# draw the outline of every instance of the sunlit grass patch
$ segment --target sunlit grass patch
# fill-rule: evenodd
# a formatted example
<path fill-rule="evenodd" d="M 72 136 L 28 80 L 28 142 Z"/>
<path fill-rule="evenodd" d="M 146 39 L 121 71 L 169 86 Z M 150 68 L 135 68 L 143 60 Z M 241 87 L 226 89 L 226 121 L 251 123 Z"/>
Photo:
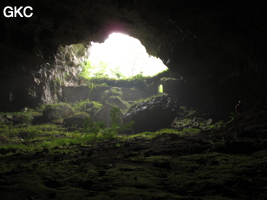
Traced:
<path fill-rule="evenodd" d="M 1 125 L 0 130 L 0 137 L 1 137 L 5 136 L 9 138 L 9 141 L 15 141 L 19 140 L 22 141 L 27 140 L 27 141 L 42 137 L 44 137 L 48 135 L 57 135 L 64 134 L 64 130 L 61 129 L 61 127 L 55 125 L 45 124 L 43 125 L 26 126 L 16 125 L 17 126 L 9 125 Z"/>
<path fill-rule="evenodd" d="M 166 129 L 161 129 L 155 132 L 144 132 L 136 134 L 135 134 L 128 136 L 124 136 L 123 140 L 124 139 L 126 140 L 130 139 L 141 138 L 152 140 L 152 139 L 161 135 L 175 134 L 181 137 L 184 137 L 188 135 L 194 135 L 199 133 L 200 131 L 200 129 L 195 128 L 191 128 L 185 129 L 181 131 L 175 129 L 165 128 Z"/>

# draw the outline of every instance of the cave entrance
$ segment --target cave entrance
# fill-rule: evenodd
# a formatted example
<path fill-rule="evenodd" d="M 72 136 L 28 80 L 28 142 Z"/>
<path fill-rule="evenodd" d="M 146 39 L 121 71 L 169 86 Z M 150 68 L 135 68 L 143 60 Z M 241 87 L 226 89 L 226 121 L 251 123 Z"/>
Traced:
<path fill-rule="evenodd" d="M 148 76 L 153 76 L 167 69 L 167 68 L 160 59 L 149 55 L 147 53 L 145 48 L 138 39 L 129 36 L 124 34 L 118 33 L 111 33 L 104 43 L 97 43 L 91 42 L 91 46 L 89 50 L 89 59 L 85 63 L 86 76 L 89 78 L 96 77 L 102 78 L 103 77 L 117 79 L 125 79 L 133 77 L 138 75 L 147 77 Z"/>

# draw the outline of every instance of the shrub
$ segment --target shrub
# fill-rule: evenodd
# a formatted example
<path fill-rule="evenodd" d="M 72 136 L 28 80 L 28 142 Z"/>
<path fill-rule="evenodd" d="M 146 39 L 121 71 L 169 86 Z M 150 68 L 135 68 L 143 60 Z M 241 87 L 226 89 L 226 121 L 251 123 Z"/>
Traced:
<path fill-rule="evenodd" d="M 93 77 L 108 77 L 107 66 L 107 64 L 103 62 L 101 62 L 97 65 L 93 65 L 91 61 L 89 59 L 82 64 L 83 68 L 82 72 L 80 73 L 80 77 L 87 80 Z"/>
<path fill-rule="evenodd" d="M 96 135 L 100 132 L 100 130 L 104 128 L 105 126 L 104 122 L 94 122 L 90 117 L 86 117 L 84 122 L 83 124 L 83 128 L 84 132 L 90 133 Z"/>
<path fill-rule="evenodd" d="M 95 111 L 96 112 L 101 109 L 103 105 L 101 103 L 94 101 L 86 100 L 82 100 L 74 105 L 74 109 L 80 111 L 88 112 L 94 109 Z"/>
<path fill-rule="evenodd" d="M 117 87 L 114 87 L 110 88 L 111 89 L 105 91 L 103 94 L 102 99 L 106 99 L 110 97 L 111 96 L 116 96 L 121 97 L 123 94 L 122 89 Z"/>
<path fill-rule="evenodd" d="M 117 107 L 112 107 L 110 111 L 111 123 L 111 127 L 118 127 L 120 125 L 121 119 L 121 112 L 119 108 Z"/>
<path fill-rule="evenodd" d="M 112 127 L 108 128 L 102 131 L 102 137 L 103 139 L 107 139 L 116 138 L 118 134 L 119 130 L 119 127 Z"/>
<path fill-rule="evenodd" d="M 96 136 L 100 133 L 101 133 L 102 138 L 105 139 L 115 138 L 118 134 L 120 132 L 125 130 L 129 130 L 132 128 L 133 122 L 130 122 L 126 124 L 121 124 L 121 112 L 119 108 L 117 107 L 112 107 L 111 111 L 110 112 L 111 122 L 111 126 L 107 128 L 105 128 L 105 123 L 103 122 L 94 122 L 90 117 L 86 117 L 84 122 L 83 124 L 83 128 L 84 132 L 86 132 L 92 134 Z"/>
<path fill-rule="evenodd" d="M 128 130 L 131 130 L 134 123 L 133 121 L 123 124 L 121 123 L 122 121 L 121 116 L 122 118 L 121 114 L 121 110 L 117 107 L 112 107 L 111 112 L 110 110 L 111 123 L 111 127 L 108 129 L 110 129 L 112 133 L 113 132 L 117 134 L 120 132 Z"/>

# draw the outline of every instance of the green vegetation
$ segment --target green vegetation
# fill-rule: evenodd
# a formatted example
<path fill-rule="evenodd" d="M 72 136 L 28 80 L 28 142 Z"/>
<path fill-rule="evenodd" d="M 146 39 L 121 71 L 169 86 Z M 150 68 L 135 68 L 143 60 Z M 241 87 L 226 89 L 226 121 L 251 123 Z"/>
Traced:
<path fill-rule="evenodd" d="M 26 124 L 30 125 L 32 120 L 32 116 L 27 113 L 14 113 L 13 116 L 13 120 L 15 123 L 22 124 Z"/>
<path fill-rule="evenodd" d="M 83 128 L 84 132 L 87 132 L 91 134 L 97 135 L 100 131 L 102 129 L 106 126 L 105 125 L 103 122 L 94 122 L 90 117 L 86 117 L 88 118 L 85 118 L 85 123 L 84 121 Z"/>
<path fill-rule="evenodd" d="M 32 149 L 47 148 L 61 147 L 73 145 L 91 145 L 98 142 L 110 139 L 127 140 L 134 138 L 152 139 L 159 136 L 164 135 L 174 134 L 180 137 L 184 137 L 190 135 L 197 135 L 202 130 L 216 130 L 223 126 L 223 121 L 207 125 L 207 120 L 198 121 L 198 127 L 192 126 L 194 123 L 192 120 L 197 111 L 183 107 L 180 109 L 184 119 L 176 120 L 176 126 L 172 129 L 164 129 L 153 132 L 146 132 L 135 134 L 131 131 L 134 121 L 123 125 L 121 118 L 123 111 L 114 105 L 110 111 L 111 123 L 108 128 L 103 122 L 97 122 L 93 121 L 93 115 L 104 107 L 101 103 L 94 101 L 86 100 L 82 100 L 73 104 L 61 103 L 51 104 L 50 107 L 65 106 L 71 107 L 73 111 L 72 116 L 82 116 L 85 120 L 82 128 L 75 127 L 69 128 L 64 127 L 62 123 L 63 119 L 51 121 L 50 124 L 31 124 L 35 117 L 41 117 L 45 106 L 40 106 L 36 109 L 29 109 L 25 112 L 13 113 L 1 113 L 0 117 L 8 116 L 9 123 L 5 123 L 1 120 L 0 129 L 0 149 L 11 149 L 13 153 L 18 150 L 31 151 Z M 114 87 L 109 90 L 110 94 L 103 94 L 103 97 L 112 95 L 121 96 L 122 92 L 119 87 Z M 145 101 L 151 99 L 151 97 L 146 99 L 141 99 L 138 101 Z"/>
<path fill-rule="evenodd" d="M 131 128 L 131 123 L 122 126 L 120 122 L 121 112 L 119 108 L 113 107 L 110 113 L 112 121 L 111 126 L 106 128 L 104 122 L 94 122 L 90 117 L 86 117 L 84 123 L 83 128 L 76 128 L 71 131 L 61 125 L 53 124 L 53 122 L 47 124 L 31 125 L 29 119 L 33 120 L 31 114 L 27 113 L 1 113 L 0 116 L 9 116 L 10 123 L 5 123 L 1 121 L 0 128 L 0 151 L 5 148 L 4 152 L 8 153 L 38 151 L 43 148 L 50 148 L 77 145 L 88 145 L 98 141 L 117 137 L 119 132 Z M 72 109 L 76 111 L 75 115 L 82 114 L 86 111 L 90 111 L 90 109 L 101 109 L 102 104 L 92 101 L 86 100 L 88 101 L 81 101 L 75 104 Z M 37 111 L 31 111 L 35 116 L 39 116 L 42 114 Z M 62 105 L 67 105 L 69 104 L 52 104 L 51 107 Z M 13 119 L 18 119 L 14 124 Z"/>
<path fill-rule="evenodd" d="M 91 82 L 89 82 L 88 85 L 89 91 L 90 93 L 96 88 L 96 84 L 95 84 Z"/>
<path fill-rule="evenodd" d="M 106 90 L 103 94 L 102 99 L 106 99 L 108 97 L 112 96 L 116 96 L 121 97 L 123 94 L 121 89 L 117 87 L 113 87 L 109 90 Z"/>
<path fill-rule="evenodd" d="M 33 119 L 32 115 L 33 116 L 35 116 L 37 115 L 36 112 L 32 112 L 30 115 L 30 113 L 22 112 L 17 112 L 13 113 L 0 113 L 0 117 L 3 119 L 8 120 L 8 124 L 11 126 L 15 124 L 21 124 L 30 125 Z M 4 125 L 4 121 L 0 120 L 0 125 Z"/>
<path fill-rule="evenodd" d="M 110 116 L 112 120 L 111 125 L 111 127 L 117 127 L 119 126 L 121 122 L 120 123 L 121 119 L 120 112 L 121 112 L 119 108 L 117 107 L 112 107 L 111 111 L 110 112 Z"/>
<path fill-rule="evenodd" d="M 84 128 L 79 130 L 73 131 L 69 131 L 65 128 L 59 125 L 47 124 L 27 126 L 17 125 L 1 125 L 0 128 L 0 152 L 4 152 L 1 149 L 5 149 L 6 154 L 20 152 L 31 152 L 38 151 L 44 148 L 49 148 L 69 146 L 78 145 L 88 145 L 98 141 L 118 137 L 118 133 L 131 127 L 132 123 L 122 126 L 123 127 L 118 126 L 118 116 L 115 110 L 112 115 L 113 120 L 111 127 L 105 128 L 103 122 L 94 122 L 89 118 L 85 119 Z"/>
<path fill-rule="evenodd" d="M 118 134 L 123 132 L 124 131 L 129 130 L 132 128 L 133 122 L 128 123 L 124 124 L 121 123 L 121 110 L 117 107 L 112 107 L 111 112 L 110 110 L 111 123 L 110 127 L 105 127 L 105 124 L 102 122 L 95 122 L 89 117 L 86 118 L 84 123 L 83 126 L 83 132 L 87 134 L 86 135 L 90 134 L 94 141 L 104 139 L 108 139 L 115 138 L 119 135 Z"/>
<path fill-rule="evenodd" d="M 93 65 L 91 61 L 89 59 L 82 64 L 83 68 L 82 72 L 80 73 L 80 77 L 81 77 L 88 80 L 94 77 L 95 78 L 113 78 L 118 79 L 125 78 L 119 70 L 119 68 L 112 69 L 108 69 L 107 64 L 102 61 L 97 65 Z"/>
<path fill-rule="evenodd" d="M 138 84 L 144 82 L 147 77 L 143 76 L 143 73 L 141 72 L 138 74 L 134 76 L 128 78 L 126 77 L 120 72 L 118 67 L 114 69 L 108 69 L 108 68 L 107 64 L 101 61 L 98 65 L 93 65 L 91 61 L 89 60 L 83 62 L 82 65 L 83 69 L 79 76 L 83 79 L 86 80 L 95 81 L 99 81 L 102 83 L 106 81 L 104 80 L 125 80 L 135 83 L 133 84 Z"/>
<path fill-rule="evenodd" d="M 132 105 L 134 105 L 138 103 L 152 100 L 154 98 L 162 96 L 164 94 L 156 94 L 158 95 L 154 95 L 147 98 L 141 98 L 133 102 Z"/>
<path fill-rule="evenodd" d="M 59 102 L 57 103 L 49 104 L 50 107 L 54 107 L 63 106 L 69 106 L 69 104 L 64 102 Z M 44 107 L 46 107 L 45 105 Z M 42 106 L 41 107 L 42 109 Z"/>
<path fill-rule="evenodd" d="M 187 126 L 181 129 L 164 129 L 153 132 L 147 132 L 135 134 L 131 131 L 134 121 L 123 125 L 121 118 L 122 112 L 119 108 L 114 106 L 110 111 L 111 123 L 107 128 L 103 122 L 97 122 L 93 121 L 92 113 L 97 113 L 103 106 L 101 103 L 88 100 L 82 100 L 71 105 L 66 103 L 61 103 L 51 104 L 50 107 L 55 107 L 61 105 L 68 106 L 74 111 L 72 116 L 84 116 L 85 121 L 82 128 L 75 127 L 69 128 L 64 127 L 61 119 L 57 121 L 52 121 L 48 124 L 32 124 L 33 119 L 36 117 L 41 117 L 44 106 L 40 106 L 35 110 L 29 108 L 27 112 L 13 113 L 1 113 L 0 117 L 8 116 L 9 124 L 1 120 L 0 129 L 0 153 L 2 148 L 8 153 L 14 153 L 20 151 L 38 151 L 43 148 L 52 148 L 56 147 L 63 148 L 66 146 L 89 145 L 99 142 L 111 139 L 115 139 L 124 141 L 135 138 L 141 138 L 150 140 L 156 137 L 162 136 L 167 137 L 174 134 L 180 137 L 184 137 L 188 135 L 195 135 L 199 133 L 205 125 L 202 121 L 199 127 L 193 127 Z M 185 117 L 193 115 L 195 111 L 191 109 L 182 108 Z M 222 126 L 222 122 L 209 124 L 208 129 L 217 129 Z M 192 118 L 183 118 L 185 120 L 176 122 L 185 125 L 192 123 Z M 109 91 L 113 94 L 121 95 L 121 89 L 114 87 Z M 146 99 L 141 99 L 140 101 L 148 100 Z"/>
<path fill-rule="evenodd" d="M 174 129 L 168 128 L 164 128 L 166 129 L 162 129 L 155 132 L 144 132 L 128 136 L 126 136 L 122 139 L 128 140 L 129 139 L 135 138 L 152 139 L 160 136 L 163 135 L 167 137 L 169 136 L 167 135 L 172 135 L 174 134 L 180 137 L 184 137 L 189 135 L 193 135 L 198 133 L 201 131 L 198 129 L 193 128 L 185 129 L 181 131 Z"/>
<path fill-rule="evenodd" d="M 133 82 L 135 84 L 137 84 L 144 83 L 146 78 L 148 77 L 143 76 L 142 72 L 140 72 L 140 73 L 134 76 L 133 76 L 127 80 Z"/>
<path fill-rule="evenodd" d="M 95 101 L 85 100 L 79 100 L 81 101 L 77 102 L 74 104 L 73 105 L 74 110 L 77 112 L 83 111 L 84 112 L 89 112 L 93 110 L 95 111 L 93 112 L 96 112 L 100 110 L 103 106 L 101 103 Z"/>
<path fill-rule="evenodd" d="M 86 118 L 83 129 L 78 129 L 74 131 L 69 131 L 65 128 L 59 125 L 47 124 L 27 126 L 22 127 L 19 125 L 11 126 L 13 125 L 0 125 L 0 153 L 1 149 L 5 149 L 5 152 L 9 153 L 38 151 L 44 148 L 51 148 L 58 147 L 58 148 L 66 146 L 87 145 L 94 144 L 95 142 L 113 138 L 116 138 L 120 140 L 126 140 L 137 137 L 142 138 L 152 139 L 160 135 L 165 134 L 176 134 L 182 137 L 186 135 L 191 130 L 185 131 L 179 131 L 172 129 L 164 129 L 154 132 L 147 132 L 126 136 L 123 135 L 124 131 L 132 129 L 133 122 L 122 125 L 119 125 L 119 119 L 117 109 L 114 109 L 112 113 L 112 125 L 106 129 L 104 123 L 100 122 L 93 122 L 91 118 Z M 119 135 L 117 134 L 122 133 Z"/>

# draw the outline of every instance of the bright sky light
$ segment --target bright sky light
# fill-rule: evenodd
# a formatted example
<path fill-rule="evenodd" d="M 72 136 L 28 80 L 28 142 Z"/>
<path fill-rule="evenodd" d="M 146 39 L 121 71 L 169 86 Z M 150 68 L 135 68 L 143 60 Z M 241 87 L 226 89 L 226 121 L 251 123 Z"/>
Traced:
<path fill-rule="evenodd" d="M 97 66 L 101 61 L 107 64 L 108 68 L 114 69 L 119 67 L 119 70 L 124 76 L 129 77 L 139 74 L 141 72 L 143 72 L 143 76 L 152 76 L 158 73 L 167 69 L 167 68 L 160 59 L 153 57 L 148 55 L 145 48 L 138 39 L 119 33 L 112 33 L 109 37 L 105 42 L 100 44 L 91 42 L 90 54 L 89 59 L 92 63 L 92 64 Z"/>

